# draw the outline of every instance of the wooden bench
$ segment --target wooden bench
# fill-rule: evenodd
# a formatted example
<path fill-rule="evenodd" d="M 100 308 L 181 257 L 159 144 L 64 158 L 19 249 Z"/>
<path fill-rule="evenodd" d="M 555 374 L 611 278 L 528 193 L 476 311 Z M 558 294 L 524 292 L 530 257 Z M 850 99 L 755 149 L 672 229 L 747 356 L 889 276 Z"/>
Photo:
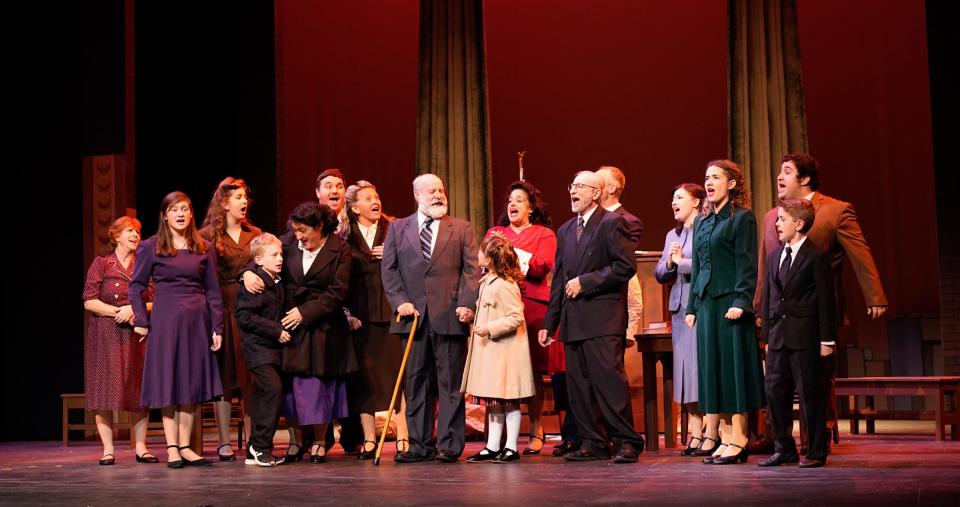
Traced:
<path fill-rule="evenodd" d="M 875 430 L 874 424 L 877 414 L 874 403 L 874 396 L 919 396 L 934 397 L 933 409 L 937 440 L 945 440 L 945 425 L 951 425 L 951 440 L 958 441 L 960 414 L 958 392 L 960 392 L 960 377 L 955 376 L 951 377 L 942 376 L 940 377 L 882 377 L 836 378 L 836 396 L 849 396 L 850 410 L 850 434 L 859 434 L 859 420 L 863 417 L 867 422 L 867 433 L 872 434 Z M 862 410 L 857 407 L 856 399 L 857 395 L 865 397 L 867 410 Z M 952 400 L 950 412 L 945 410 L 945 401 L 948 396 Z"/>

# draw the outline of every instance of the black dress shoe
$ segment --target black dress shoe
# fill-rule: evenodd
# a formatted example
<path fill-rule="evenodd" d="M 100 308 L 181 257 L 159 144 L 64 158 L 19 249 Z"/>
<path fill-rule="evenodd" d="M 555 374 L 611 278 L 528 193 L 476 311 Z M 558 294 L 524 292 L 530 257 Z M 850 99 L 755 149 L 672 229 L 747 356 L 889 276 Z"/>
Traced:
<path fill-rule="evenodd" d="M 445 463 L 453 463 L 459 460 L 459 456 L 449 452 L 445 450 L 441 450 L 436 453 L 435 458 L 438 461 Z"/>
<path fill-rule="evenodd" d="M 297 444 L 289 444 L 286 453 L 283 457 L 283 463 L 288 463 L 299 462 L 303 460 L 303 450 L 301 446 Z M 297 448 L 297 452 L 291 454 L 291 450 L 292 446 Z"/>
<path fill-rule="evenodd" d="M 311 452 L 310 457 L 310 462 L 314 464 L 319 464 L 326 463 L 327 460 L 325 452 L 323 455 L 318 454 L 320 449 L 325 449 L 325 446 L 321 444 L 314 444 L 315 447 L 317 447 L 317 453 Z"/>
<path fill-rule="evenodd" d="M 509 463 L 518 462 L 520 459 L 520 455 L 514 450 L 508 448 L 504 448 L 496 457 L 493 461 L 493 463 Z"/>
<path fill-rule="evenodd" d="M 689 446 L 680 452 L 680 456 L 692 456 L 694 451 L 699 450 L 703 443 L 703 438 L 699 437 L 691 437 L 690 444 L 692 444 L 694 439 L 699 441 L 699 444 L 697 446 L 687 445 Z"/>
<path fill-rule="evenodd" d="M 415 463 L 432 461 L 434 459 L 434 455 L 430 454 L 417 454 L 413 452 L 410 451 L 406 452 L 402 452 L 395 454 L 394 461 L 398 463 Z"/>
<path fill-rule="evenodd" d="M 636 463 L 638 460 L 638 453 L 630 444 L 625 444 L 616 454 L 613 460 L 614 463 Z"/>
<path fill-rule="evenodd" d="M 500 452 L 496 451 L 490 449 L 485 447 L 479 452 L 470 456 L 465 460 L 469 463 L 474 463 L 491 462 L 495 460 L 499 457 Z"/>
<path fill-rule="evenodd" d="M 826 462 L 826 458 L 820 459 L 814 459 L 804 458 L 800 460 L 799 468 L 814 468 L 821 467 L 825 466 Z"/>
<path fill-rule="evenodd" d="M 564 455 L 563 458 L 570 461 L 584 461 L 603 460 L 608 458 L 598 456 L 593 454 L 585 449 L 582 448 L 575 451 L 570 452 Z"/>
<path fill-rule="evenodd" d="M 564 441 L 558 446 L 556 446 L 552 452 L 552 456 L 561 457 L 571 452 L 576 451 L 579 447 L 579 443 L 572 441 Z"/>
<path fill-rule="evenodd" d="M 796 454 L 780 453 L 776 453 L 758 462 L 758 466 L 763 467 L 769 467 L 780 466 L 780 465 L 797 463 L 800 457 Z"/>
<path fill-rule="evenodd" d="M 182 453 L 181 455 L 184 465 L 189 466 L 212 466 L 213 462 L 209 460 L 202 458 L 197 459 L 192 461 L 182 457 Z M 188 446 L 177 447 L 181 451 L 190 447 Z"/>
<path fill-rule="evenodd" d="M 167 467 L 173 469 L 180 468 L 184 468 L 184 461 L 182 457 L 178 460 L 170 461 L 168 457 Z M 179 453 L 179 446 L 175 445 L 168 445 L 167 448 L 174 448 L 178 449 L 178 455 Z"/>
<path fill-rule="evenodd" d="M 115 465 L 115 458 L 113 454 L 108 453 L 102 456 L 98 461 L 99 465 L 104 466 Z"/>
<path fill-rule="evenodd" d="M 695 450 L 690 453 L 691 456 L 711 456 L 721 444 L 719 440 L 704 436 L 699 447 Z M 710 448 L 704 449 L 704 445 L 708 441 L 714 442 L 713 443 Z"/>
<path fill-rule="evenodd" d="M 538 455 L 541 453 L 544 443 L 543 438 L 536 435 L 529 435 L 529 443 L 532 443 L 533 439 L 539 440 L 541 444 L 539 449 L 534 449 L 529 446 L 522 451 L 522 455 Z"/>
<path fill-rule="evenodd" d="M 727 444 L 720 443 L 711 450 L 711 454 L 702 460 L 702 463 L 706 465 L 712 465 L 715 459 L 721 456 L 723 451 L 721 448 L 727 445 Z"/>
<path fill-rule="evenodd" d="M 742 463 L 746 463 L 747 459 L 749 456 L 749 452 L 745 447 L 734 444 L 727 444 L 740 449 L 737 455 L 727 456 L 718 456 L 714 458 L 712 464 L 717 465 L 724 465 Z"/>
<path fill-rule="evenodd" d="M 236 455 L 233 453 L 229 454 L 221 454 L 220 451 L 223 447 L 231 448 L 231 443 L 220 445 L 217 449 L 217 453 L 220 461 L 223 462 L 232 461 L 236 461 Z"/>
<path fill-rule="evenodd" d="M 373 441 L 365 440 L 361 449 L 357 456 L 359 460 L 367 460 L 375 458 L 377 447 L 377 443 Z M 372 449 L 368 451 L 366 448 L 368 443 L 373 445 Z"/>
<path fill-rule="evenodd" d="M 149 452 L 146 452 L 142 455 L 138 455 L 140 454 L 135 455 L 137 463 L 159 463 L 159 459 L 155 456 Z"/>

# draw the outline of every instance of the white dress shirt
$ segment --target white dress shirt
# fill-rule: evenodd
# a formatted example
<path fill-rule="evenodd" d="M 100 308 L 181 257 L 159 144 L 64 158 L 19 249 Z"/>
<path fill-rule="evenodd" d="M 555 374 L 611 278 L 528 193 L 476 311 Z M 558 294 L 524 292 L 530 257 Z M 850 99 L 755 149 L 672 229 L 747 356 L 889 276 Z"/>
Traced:
<path fill-rule="evenodd" d="M 363 224 L 358 221 L 357 224 L 360 232 L 368 247 L 368 248 L 372 249 L 374 245 L 374 241 L 377 233 L 378 222 L 374 222 L 368 227 L 364 226 Z"/>

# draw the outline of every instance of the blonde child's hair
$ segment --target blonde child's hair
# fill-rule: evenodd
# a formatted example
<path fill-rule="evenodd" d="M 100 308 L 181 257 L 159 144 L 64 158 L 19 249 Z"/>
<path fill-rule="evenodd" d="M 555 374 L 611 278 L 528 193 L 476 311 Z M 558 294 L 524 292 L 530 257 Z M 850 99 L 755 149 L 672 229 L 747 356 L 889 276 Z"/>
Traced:
<path fill-rule="evenodd" d="M 270 233 L 262 233 L 254 238 L 250 243 L 250 252 L 252 257 L 262 256 L 266 247 L 275 244 L 282 250 L 282 242 L 274 235 Z"/>

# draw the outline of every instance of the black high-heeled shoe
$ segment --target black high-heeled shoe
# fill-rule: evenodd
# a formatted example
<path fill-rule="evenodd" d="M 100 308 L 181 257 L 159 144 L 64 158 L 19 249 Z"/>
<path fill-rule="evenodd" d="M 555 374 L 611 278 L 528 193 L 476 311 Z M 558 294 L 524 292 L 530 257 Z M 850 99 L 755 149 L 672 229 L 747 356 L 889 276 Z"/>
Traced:
<path fill-rule="evenodd" d="M 373 459 L 375 456 L 377 448 L 377 442 L 374 441 L 364 440 L 360 451 L 357 456 L 359 460 L 364 460 Z M 368 451 L 366 448 L 367 443 L 373 444 L 373 449 Z"/>
<path fill-rule="evenodd" d="M 686 456 L 692 456 L 694 451 L 698 450 L 702 447 L 704 440 L 702 437 L 691 437 L 691 442 L 695 439 L 700 441 L 697 447 L 688 445 L 688 447 L 680 452 L 680 456 L 688 457 Z"/>
<path fill-rule="evenodd" d="M 283 463 L 290 463 L 303 461 L 303 447 L 299 444 L 292 443 L 288 445 L 286 453 L 283 457 Z M 292 447 L 297 447 L 297 452 L 291 452 Z"/>
<path fill-rule="evenodd" d="M 236 456 L 234 452 L 228 455 L 219 453 L 221 448 L 227 447 L 232 449 L 230 443 L 220 445 L 217 449 L 217 453 L 220 461 L 223 462 L 232 461 L 236 461 Z"/>
<path fill-rule="evenodd" d="M 541 452 L 544 444 L 544 440 L 539 435 L 529 435 L 529 440 L 528 445 L 532 443 L 533 439 L 540 440 L 541 444 L 540 448 L 534 449 L 529 446 L 522 451 L 522 455 L 539 455 Z"/>
<path fill-rule="evenodd" d="M 181 453 L 181 457 L 183 461 L 186 466 L 212 466 L 213 462 L 202 457 L 196 460 L 189 460 L 182 456 L 182 451 Z M 191 448 L 190 446 L 182 446 L 177 448 L 180 451 Z"/>
<path fill-rule="evenodd" d="M 715 446 L 712 450 L 712 454 L 702 460 L 702 463 L 706 465 L 710 465 L 714 463 L 714 460 L 718 458 L 722 455 L 723 449 L 727 444 L 720 443 L 720 444 Z"/>
<path fill-rule="evenodd" d="M 317 448 L 317 453 L 311 452 L 310 458 L 310 462 L 314 464 L 321 464 L 327 461 L 325 453 L 321 456 L 319 453 L 320 448 L 325 450 L 325 446 L 322 444 L 314 444 Z"/>
<path fill-rule="evenodd" d="M 717 465 L 723 465 L 741 463 L 746 463 L 749 456 L 749 451 L 743 446 L 731 443 L 727 445 L 739 448 L 740 450 L 737 455 L 727 456 L 721 456 L 714 458 L 712 464 Z"/>
<path fill-rule="evenodd" d="M 174 461 L 170 461 L 168 457 L 167 467 L 172 469 L 179 468 L 184 468 L 184 461 L 181 455 L 179 460 Z M 178 455 L 179 453 L 179 447 L 176 445 L 168 445 L 166 449 L 173 448 L 178 449 Z"/>
<path fill-rule="evenodd" d="M 102 456 L 98 461 L 99 465 L 104 466 L 115 465 L 115 456 L 111 453 L 107 453 Z"/>
<path fill-rule="evenodd" d="M 722 443 L 717 439 L 712 438 L 704 436 L 702 437 L 700 446 L 694 451 L 692 451 L 690 455 L 695 456 L 711 456 Z M 713 445 L 708 449 L 704 449 L 703 446 L 706 440 L 713 442 Z"/>
<path fill-rule="evenodd" d="M 395 443 L 396 447 L 397 454 L 399 454 L 409 452 L 410 448 L 408 439 L 397 439 Z M 407 443 L 406 444 L 403 449 L 402 447 L 401 449 L 401 442 Z"/>

